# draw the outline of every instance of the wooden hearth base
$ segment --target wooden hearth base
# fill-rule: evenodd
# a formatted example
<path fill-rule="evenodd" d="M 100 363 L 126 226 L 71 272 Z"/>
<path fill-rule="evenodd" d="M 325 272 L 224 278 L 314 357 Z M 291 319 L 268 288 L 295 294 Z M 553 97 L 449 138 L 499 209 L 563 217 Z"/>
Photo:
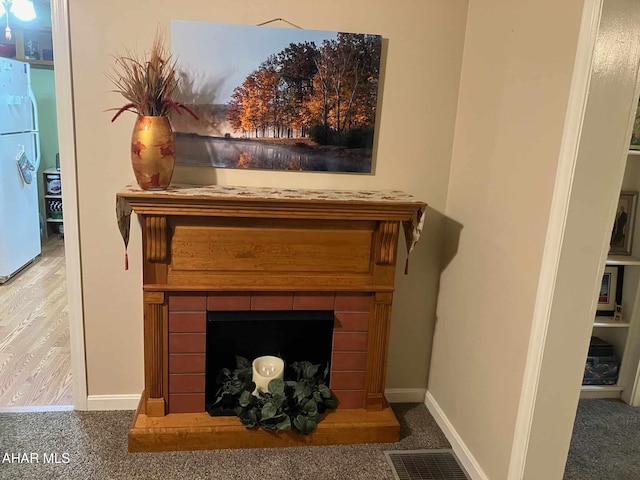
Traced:
<path fill-rule="evenodd" d="M 304 436 L 291 431 L 270 433 L 262 430 L 251 430 L 244 428 L 236 417 L 211 417 L 206 413 L 172 414 L 161 417 L 149 417 L 138 409 L 128 436 L 128 447 L 130 452 L 147 452 L 241 448 L 262 448 L 371 443 L 390 443 L 399 441 L 399 424 L 391 408 L 387 407 L 379 411 L 368 411 L 364 409 L 341 409 L 328 413 L 312 434 Z"/>

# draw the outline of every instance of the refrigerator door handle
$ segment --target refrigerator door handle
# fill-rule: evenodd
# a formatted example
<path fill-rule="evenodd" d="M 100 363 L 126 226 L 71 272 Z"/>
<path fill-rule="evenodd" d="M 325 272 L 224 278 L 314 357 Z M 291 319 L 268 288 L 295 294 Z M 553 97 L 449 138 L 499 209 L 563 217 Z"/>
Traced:
<path fill-rule="evenodd" d="M 37 171 L 40 165 L 41 157 L 40 139 L 40 135 L 39 131 L 36 131 L 34 136 L 36 157 L 34 163 L 35 170 Z"/>
<path fill-rule="evenodd" d="M 33 111 L 33 128 L 35 135 L 35 147 L 36 157 L 34 163 L 36 170 L 38 169 L 40 164 L 41 158 L 40 135 L 39 131 L 38 108 L 37 103 L 35 97 L 31 88 L 29 88 L 29 98 L 30 98 Z"/>

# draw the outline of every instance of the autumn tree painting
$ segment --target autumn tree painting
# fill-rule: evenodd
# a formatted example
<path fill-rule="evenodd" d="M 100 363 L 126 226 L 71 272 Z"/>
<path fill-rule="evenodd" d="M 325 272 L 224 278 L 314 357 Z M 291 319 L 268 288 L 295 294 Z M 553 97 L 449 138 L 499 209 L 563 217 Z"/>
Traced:
<path fill-rule="evenodd" d="M 228 118 L 235 131 L 249 137 L 293 138 L 309 136 L 320 145 L 329 144 L 366 148 L 372 148 L 378 84 L 381 41 L 379 36 L 358 34 L 339 33 L 336 40 L 325 40 L 319 48 L 312 42 L 291 44 L 282 51 L 269 57 L 234 90 L 229 106 Z"/>
<path fill-rule="evenodd" d="M 225 104 L 193 105 L 198 115 L 216 128 L 213 133 L 204 133 L 208 137 L 215 137 L 225 143 L 208 139 L 194 138 L 194 134 L 184 141 L 186 154 L 197 143 L 207 142 L 207 155 L 218 155 L 211 164 L 217 166 L 216 162 L 237 168 L 273 168 L 278 169 L 370 172 L 375 126 L 380 67 L 381 39 L 379 35 L 325 32 L 327 37 L 304 39 L 303 31 L 286 29 L 293 38 L 279 49 L 265 55 L 232 89 Z M 262 39 L 270 29 L 243 26 L 244 29 L 258 29 Z M 235 160 L 220 160 L 220 155 L 231 155 L 228 150 L 234 150 Z M 234 44 L 240 44 L 246 37 L 238 35 Z M 237 45 L 235 52 L 241 58 L 243 50 Z M 189 128 L 177 129 L 186 135 L 190 135 Z M 202 138 L 202 133 L 192 126 L 192 131 Z"/>

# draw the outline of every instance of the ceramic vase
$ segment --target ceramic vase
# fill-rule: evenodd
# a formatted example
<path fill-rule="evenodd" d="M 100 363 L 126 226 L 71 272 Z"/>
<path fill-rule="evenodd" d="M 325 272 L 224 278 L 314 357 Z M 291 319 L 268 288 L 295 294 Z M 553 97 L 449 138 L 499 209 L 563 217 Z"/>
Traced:
<path fill-rule="evenodd" d="M 133 129 L 131 144 L 131 152 L 132 166 L 139 186 L 144 190 L 165 190 L 169 185 L 173 174 L 175 162 L 175 146 L 173 132 L 168 117 L 164 116 L 138 116 Z"/>

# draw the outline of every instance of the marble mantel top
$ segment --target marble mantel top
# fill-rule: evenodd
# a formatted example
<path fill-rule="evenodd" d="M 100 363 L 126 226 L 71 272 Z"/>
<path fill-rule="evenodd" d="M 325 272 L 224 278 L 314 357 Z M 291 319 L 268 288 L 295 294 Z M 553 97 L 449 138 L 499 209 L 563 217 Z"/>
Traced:
<path fill-rule="evenodd" d="M 162 197 L 166 196 L 179 197 L 233 199 L 280 200 L 323 201 L 340 203 L 345 202 L 392 203 L 415 204 L 418 208 L 426 206 L 425 202 L 419 200 L 415 197 L 402 191 L 396 190 L 342 190 L 320 189 L 301 189 L 270 187 L 253 187 L 214 185 L 201 186 L 182 184 L 171 184 L 167 190 L 146 191 L 135 185 L 126 185 L 117 196 L 130 197 L 138 196 L 153 197 Z"/>

